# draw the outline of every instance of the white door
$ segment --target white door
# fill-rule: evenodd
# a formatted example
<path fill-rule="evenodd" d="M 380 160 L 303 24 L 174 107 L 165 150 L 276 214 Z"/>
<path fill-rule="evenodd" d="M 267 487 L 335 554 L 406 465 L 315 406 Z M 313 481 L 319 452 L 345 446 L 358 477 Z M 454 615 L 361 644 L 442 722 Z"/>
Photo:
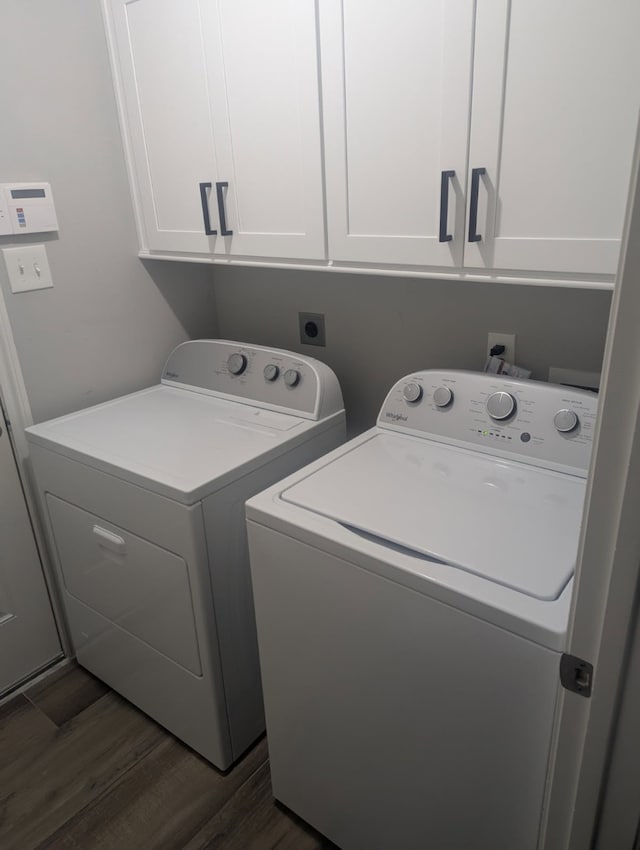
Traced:
<path fill-rule="evenodd" d="M 0 408 L 0 695 L 61 656 L 62 652 L 35 542 L 4 418 Z"/>
<path fill-rule="evenodd" d="M 322 64 L 323 102 L 329 257 L 341 261 L 442 266 L 462 265 L 462 261 L 474 5 L 473 0 L 322 0 L 319 6 Z"/>
<path fill-rule="evenodd" d="M 467 232 L 464 264 L 468 267 L 615 275 L 617 266 L 640 99 L 640 52 L 636 43 L 640 27 L 640 4 L 635 0 L 617 0 L 611 3 L 589 0 L 514 2 L 507 0 L 478 0 L 477 11 L 469 165 Z"/>
<path fill-rule="evenodd" d="M 150 251 L 273 257 L 325 258 L 325 248 L 316 21 L 314 0 L 207 0 L 109 0 L 111 38 L 121 107 L 126 125 L 143 242 Z"/>
<path fill-rule="evenodd" d="M 217 254 L 308 259 L 325 259 L 325 247 L 316 12 L 314 0 L 212 0 L 202 4 L 201 11 L 207 46 L 208 82 L 218 163 L 214 203 L 219 235 L 214 246 Z"/>

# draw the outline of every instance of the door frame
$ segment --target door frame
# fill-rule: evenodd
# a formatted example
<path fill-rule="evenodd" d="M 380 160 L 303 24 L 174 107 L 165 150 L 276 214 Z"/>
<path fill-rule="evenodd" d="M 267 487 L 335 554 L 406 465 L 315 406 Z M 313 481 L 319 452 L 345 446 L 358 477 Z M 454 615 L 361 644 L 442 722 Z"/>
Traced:
<path fill-rule="evenodd" d="M 8 426 L 8 433 L 25 499 L 50 601 L 52 606 L 56 628 L 60 639 L 65 658 L 72 656 L 73 652 L 59 595 L 44 533 L 41 524 L 37 500 L 31 474 L 28 444 L 24 429 L 33 423 L 33 418 L 3 292 L 0 287 L 0 400 Z"/>
<path fill-rule="evenodd" d="M 611 760 L 608 768 L 597 831 L 596 848 L 631 848 L 634 839 L 639 843 L 633 845 L 636 850 L 640 847 L 640 812 L 638 807 L 637 790 L 640 786 L 640 730 L 636 719 L 640 716 L 640 620 L 636 609 L 634 636 L 628 655 L 624 687 L 621 697 L 619 714 L 612 744 Z"/>
<path fill-rule="evenodd" d="M 603 366 L 599 416 L 594 438 L 594 451 L 587 490 L 566 651 L 592 663 L 595 669 L 591 699 L 562 690 L 555 738 L 552 750 L 552 770 L 541 847 L 545 850 L 605 850 L 598 837 L 609 764 L 625 681 L 626 665 L 633 638 L 640 578 L 640 525 L 637 518 L 640 505 L 640 346 L 636 323 L 640 311 L 640 136 L 637 137 L 618 275 L 612 303 Z M 624 843 L 616 846 L 632 848 L 635 836 L 629 831 Z"/>

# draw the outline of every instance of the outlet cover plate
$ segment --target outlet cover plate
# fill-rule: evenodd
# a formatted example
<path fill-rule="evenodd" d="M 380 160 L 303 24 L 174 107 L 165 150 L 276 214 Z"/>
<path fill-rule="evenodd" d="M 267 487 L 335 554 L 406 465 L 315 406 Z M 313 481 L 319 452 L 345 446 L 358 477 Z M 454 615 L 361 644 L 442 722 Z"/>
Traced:
<path fill-rule="evenodd" d="M 499 357 L 509 363 L 515 364 L 516 348 L 516 335 L 496 332 L 488 332 L 487 357 L 494 345 L 501 345 L 505 346 L 505 350 Z"/>
<path fill-rule="evenodd" d="M 301 312 L 298 314 L 299 318 L 300 342 L 304 344 L 318 346 L 326 346 L 325 331 L 325 318 L 323 314 Z"/>
<path fill-rule="evenodd" d="M 6 248 L 2 250 L 12 292 L 16 293 L 53 287 L 53 283 L 45 246 L 28 244 L 23 246 Z"/>

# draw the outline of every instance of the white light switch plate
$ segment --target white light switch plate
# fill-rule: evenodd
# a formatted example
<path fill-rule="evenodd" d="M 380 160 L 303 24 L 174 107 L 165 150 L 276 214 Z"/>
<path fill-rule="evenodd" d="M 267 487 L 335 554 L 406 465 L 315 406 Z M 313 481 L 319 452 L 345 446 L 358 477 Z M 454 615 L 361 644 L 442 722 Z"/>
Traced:
<path fill-rule="evenodd" d="M 6 248 L 2 249 L 12 292 L 16 293 L 53 287 L 53 283 L 45 246 L 41 245 L 25 245 L 25 246 Z"/>

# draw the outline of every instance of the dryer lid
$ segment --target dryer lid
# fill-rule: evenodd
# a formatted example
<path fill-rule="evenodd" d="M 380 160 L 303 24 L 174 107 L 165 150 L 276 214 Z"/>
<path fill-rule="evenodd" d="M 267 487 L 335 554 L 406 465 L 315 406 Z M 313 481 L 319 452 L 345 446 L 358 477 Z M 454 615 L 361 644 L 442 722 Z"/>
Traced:
<path fill-rule="evenodd" d="M 282 499 L 391 544 L 469 572 L 541 600 L 556 600 L 574 573 L 585 490 L 584 479 L 414 437 L 379 433 L 283 492 Z"/>

